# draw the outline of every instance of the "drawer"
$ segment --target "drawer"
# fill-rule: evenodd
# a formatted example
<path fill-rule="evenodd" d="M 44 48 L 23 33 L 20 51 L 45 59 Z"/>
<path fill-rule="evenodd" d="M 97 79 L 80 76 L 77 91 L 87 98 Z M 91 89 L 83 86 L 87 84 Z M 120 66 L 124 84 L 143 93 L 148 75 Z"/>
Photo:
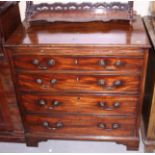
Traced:
<path fill-rule="evenodd" d="M 91 136 L 118 136 L 122 137 L 127 136 L 132 136 L 134 135 L 135 125 L 135 120 L 134 118 L 118 117 L 104 117 L 77 115 L 57 115 L 45 116 L 31 115 L 28 115 L 24 116 L 24 121 L 26 129 L 27 132 L 37 134 L 41 133 L 53 135 L 59 134 L 60 135 L 64 135 Z"/>
<path fill-rule="evenodd" d="M 60 74 L 47 74 L 41 73 L 39 74 L 19 74 L 18 76 L 18 80 L 19 86 L 21 90 L 42 91 L 58 91 L 85 92 L 113 92 L 117 93 L 124 92 L 128 92 L 135 93 L 139 91 L 139 84 L 140 78 L 137 76 L 130 76 L 100 75 L 80 75 Z"/>
<path fill-rule="evenodd" d="M 144 56 L 145 50 L 142 48 L 129 48 L 125 47 L 125 48 L 120 47 L 122 48 L 117 47 L 117 48 L 113 46 L 109 47 L 89 46 L 86 47 L 82 46 L 61 46 L 47 47 L 43 46 L 37 47 L 38 46 L 28 47 L 19 47 L 19 46 L 16 48 L 11 48 L 11 51 L 9 48 L 9 53 L 10 51 L 13 55 L 14 56 L 23 56 L 23 57 L 32 55 L 35 56 L 57 56 L 59 57 L 64 56 L 70 57 L 72 56 L 77 57 L 81 57 L 85 56 L 90 57 L 90 56 L 97 57 L 102 57 L 106 56 L 110 57 L 114 56 L 119 57 L 125 57 L 130 58 L 128 57 L 137 58 L 144 58 Z"/>
<path fill-rule="evenodd" d="M 67 70 L 71 70 L 90 71 L 137 71 L 141 71 L 141 70 L 143 66 L 143 59 L 137 58 L 133 58 L 113 57 L 87 57 L 80 57 L 76 56 L 72 57 L 66 56 L 60 56 L 42 55 L 16 55 L 12 58 L 14 58 L 14 62 L 16 69 L 31 71 L 29 70 L 38 71 L 43 71 L 41 70 L 48 71 Z"/>
<path fill-rule="evenodd" d="M 109 96 L 85 95 L 80 95 L 72 96 L 62 95 L 58 96 L 54 95 L 40 95 L 42 94 L 34 95 L 25 94 L 21 96 L 21 104 L 24 109 L 24 111 L 32 113 L 36 113 L 41 114 L 46 113 L 50 114 L 51 113 L 58 113 L 56 112 L 65 113 L 87 114 L 100 115 L 135 115 L 136 113 L 136 109 L 138 100 L 137 97 L 127 96 L 117 96 L 119 97 Z"/>

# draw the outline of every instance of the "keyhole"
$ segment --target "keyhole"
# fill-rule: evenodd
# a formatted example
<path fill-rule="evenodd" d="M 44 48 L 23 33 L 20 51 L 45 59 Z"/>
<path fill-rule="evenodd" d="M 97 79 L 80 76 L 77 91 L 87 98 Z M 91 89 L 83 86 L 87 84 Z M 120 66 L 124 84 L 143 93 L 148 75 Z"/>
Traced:
<path fill-rule="evenodd" d="M 78 78 L 77 76 L 76 81 L 79 82 L 79 77 Z"/>
<path fill-rule="evenodd" d="M 76 65 L 78 64 L 78 60 L 76 58 L 74 61 L 75 66 Z"/>

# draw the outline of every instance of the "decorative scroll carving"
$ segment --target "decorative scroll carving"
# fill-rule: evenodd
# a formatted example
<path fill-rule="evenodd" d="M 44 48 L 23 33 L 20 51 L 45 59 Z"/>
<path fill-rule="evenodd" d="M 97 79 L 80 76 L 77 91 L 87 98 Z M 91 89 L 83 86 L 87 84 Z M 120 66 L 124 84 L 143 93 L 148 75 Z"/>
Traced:
<path fill-rule="evenodd" d="M 32 1 L 27 1 L 26 14 L 26 21 L 29 22 L 33 21 L 42 20 L 53 22 L 57 21 L 76 22 L 80 22 L 99 21 L 120 20 L 128 20 L 132 21 L 134 12 L 133 11 L 133 1 L 129 1 L 128 3 L 122 3 L 118 2 L 106 3 L 107 2 L 101 3 L 94 3 L 96 4 L 88 3 L 83 3 L 79 4 L 75 3 L 65 3 L 67 4 L 59 3 L 55 3 L 51 4 L 45 3 L 35 4 L 34 5 Z"/>

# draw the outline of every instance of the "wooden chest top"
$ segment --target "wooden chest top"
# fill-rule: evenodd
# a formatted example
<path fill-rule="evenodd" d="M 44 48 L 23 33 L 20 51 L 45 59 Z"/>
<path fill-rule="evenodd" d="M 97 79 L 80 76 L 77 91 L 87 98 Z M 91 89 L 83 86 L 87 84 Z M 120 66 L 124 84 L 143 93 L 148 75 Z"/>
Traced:
<path fill-rule="evenodd" d="M 63 45 L 68 46 L 76 45 L 76 46 L 80 45 L 85 46 L 87 45 L 113 47 L 149 47 L 149 42 L 141 19 L 138 15 L 135 20 L 131 26 L 128 22 L 118 21 L 109 22 L 105 23 L 101 22 L 78 23 L 59 23 L 61 22 L 56 23 L 36 24 L 27 29 L 22 25 L 20 25 L 11 37 L 10 37 L 5 46 L 45 46 L 43 45 L 48 46 Z"/>

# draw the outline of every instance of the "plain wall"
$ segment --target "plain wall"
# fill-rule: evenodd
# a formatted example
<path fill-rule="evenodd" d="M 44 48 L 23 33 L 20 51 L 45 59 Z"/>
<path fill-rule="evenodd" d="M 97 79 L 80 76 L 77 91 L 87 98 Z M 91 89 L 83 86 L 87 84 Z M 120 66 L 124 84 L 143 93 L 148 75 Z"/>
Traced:
<path fill-rule="evenodd" d="M 149 6 L 151 1 L 141 1 L 137 0 L 135 1 L 134 2 L 134 10 L 139 14 L 142 16 L 144 16 L 148 14 L 149 12 Z M 48 2 L 46 3 L 61 2 L 65 2 L 63 3 L 70 2 L 77 2 L 75 3 L 79 2 L 77 3 L 84 2 L 93 2 L 91 3 L 100 2 L 105 2 L 102 0 L 53 0 L 49 1 L 38 1 L 33 3 L 35 3 Z M 21 1 L 20 3 L 20 7 L 21 17 L 23 21 L 25 17 L 25 11 L 26 3 L 25 1 Z M 120 0 L 123 2 L 126 2 L 122 0 Z"/>

